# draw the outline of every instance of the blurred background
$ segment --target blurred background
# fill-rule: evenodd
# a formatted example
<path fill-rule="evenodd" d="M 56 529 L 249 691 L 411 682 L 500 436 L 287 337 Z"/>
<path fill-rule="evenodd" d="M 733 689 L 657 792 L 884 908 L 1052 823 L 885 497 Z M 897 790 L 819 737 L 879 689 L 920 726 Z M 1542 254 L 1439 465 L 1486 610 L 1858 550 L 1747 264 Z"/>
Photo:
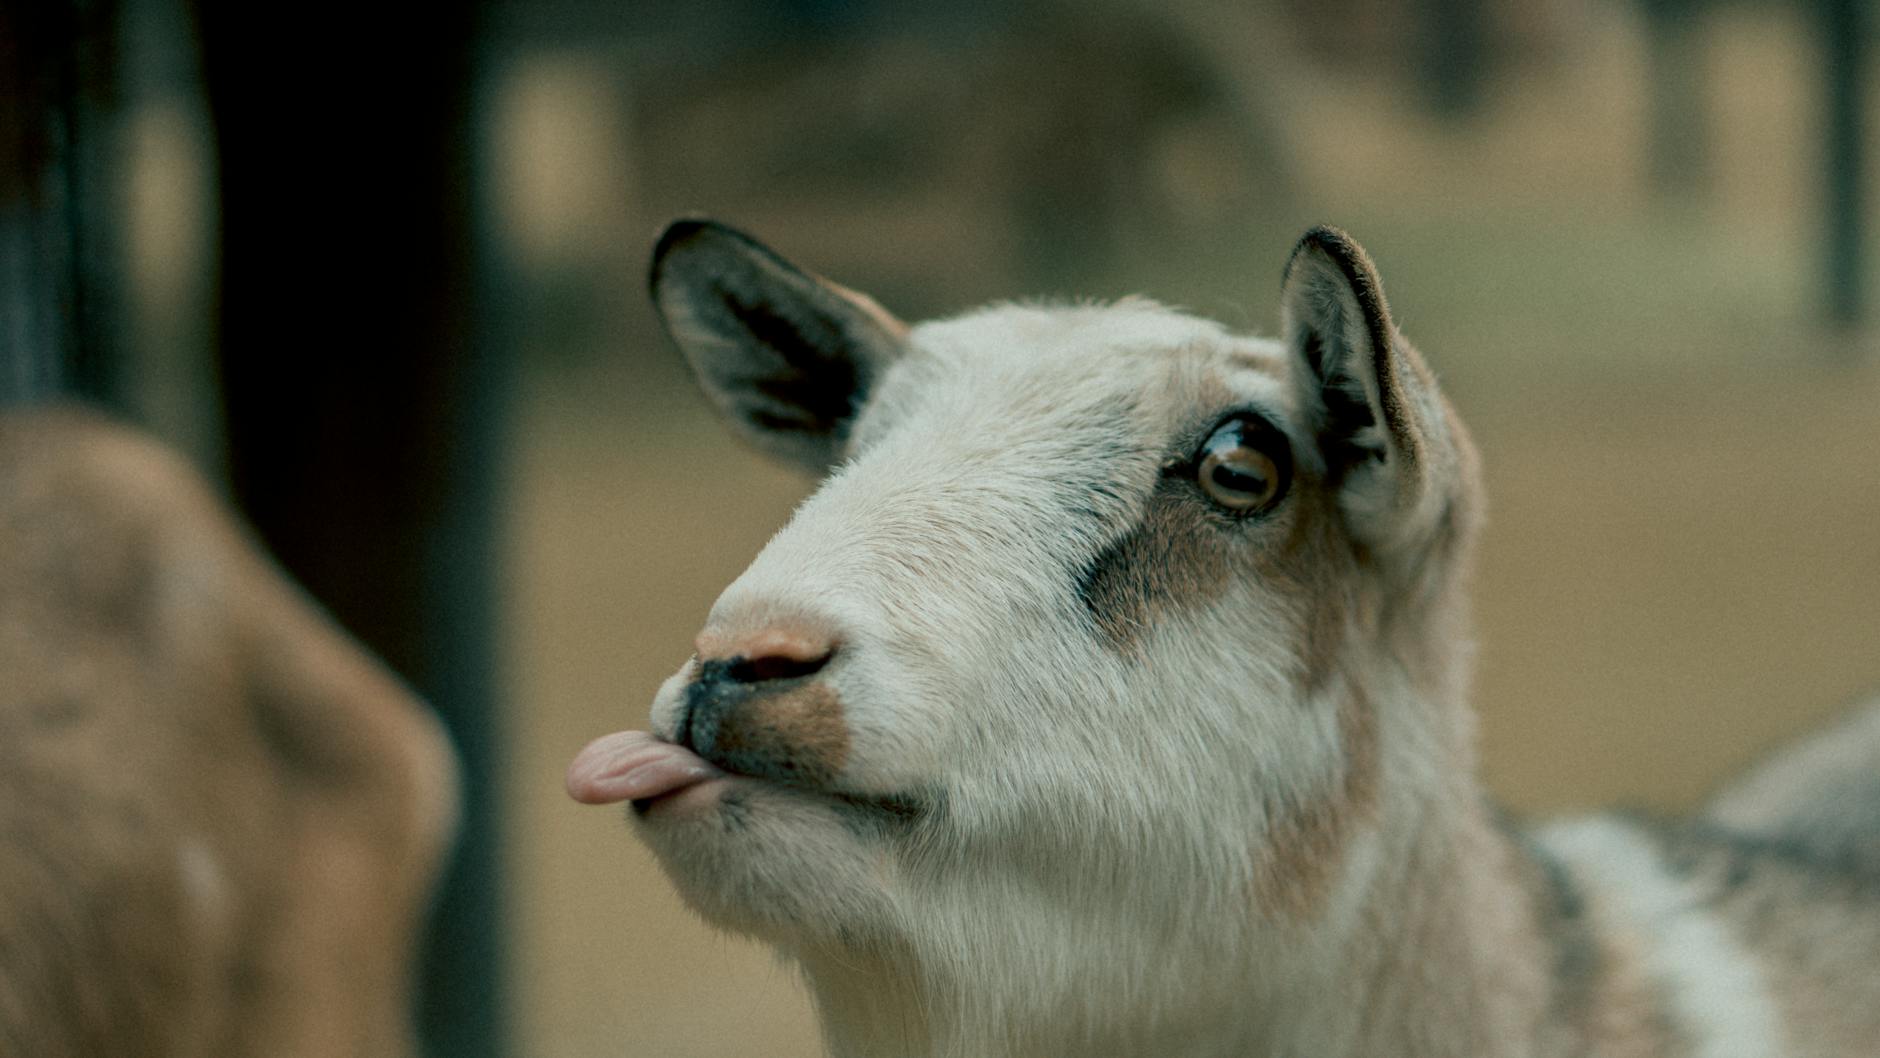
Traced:
<path fill-rule="evenodd" d="M 1341 224 L 1377 258 L 1401 327 L 1428 355 L 1484 450 L 1492 508 L 1479 568 L 1481 743 L 1489 785 L 1523 815 L 1619 804 L 1681 811 L 1730 771 L 1880 680 L 1880 126 L 1875 14 L 1863 0 L 1161 0 L 790 0 L 485 0 L 416 16 L 345 0 L 306 10 L 208 0 L 37 0 L 0 6 L 0 397 L 26 401 L 73 393 L 108 405 L 189 453 L 246 510 L 287 566 L 445 713 L 472 772 L 469 829 L 426 962 L 425 1032 L 437 1056 L 817 1054 L 805 997 L 765 952 L 694 922 L 613 811 L 577 808 L 561 792 L 561 767 L 589 737 L 642 722 L 656 684 L 683 660 L 707 607 L 813 484 L 737 446 L 711 418 L 647 308 L 642 270 L 654 234 L 672 215 L 707 212 L 914 320 L 1010 295 L 1151 295 L 1255 331 L 1272 331 L 1280 264 L 1306 225 Z"/>

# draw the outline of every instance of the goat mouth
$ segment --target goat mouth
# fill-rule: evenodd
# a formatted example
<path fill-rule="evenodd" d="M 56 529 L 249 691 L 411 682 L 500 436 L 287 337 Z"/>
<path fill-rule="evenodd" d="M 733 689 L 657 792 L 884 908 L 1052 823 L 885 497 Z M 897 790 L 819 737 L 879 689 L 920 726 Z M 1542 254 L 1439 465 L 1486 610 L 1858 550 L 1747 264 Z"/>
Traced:
<path fill-rule="evenodd" d="M 603 736 L 581 750 L 566 769 L 565 782 L 568 793 L 577 801 L 587 804 L 633 803 L 638 807 L 712 781 L 726 778 L 730 774 L 683 746 L 661 740 L 645 731 L 626 731 Z"/>
<path fill-rule="evenodd" d="M 913 820 L 926 812 L 923 799 L 907 795 L 869 796 L 778 781 L 772 778 L 731 771 L 706 759 L 686 747 L 641 731 L 624 731 L 597 738 L 580 751 L 567 768 L 564 782 L 572 799 L 585 804 L 629 803 L 642 815 L 661 802 L 705 786 L 740 781 L 782 786 L 823 798 L 847 813 L 863 813 L 889 819 Z"/>

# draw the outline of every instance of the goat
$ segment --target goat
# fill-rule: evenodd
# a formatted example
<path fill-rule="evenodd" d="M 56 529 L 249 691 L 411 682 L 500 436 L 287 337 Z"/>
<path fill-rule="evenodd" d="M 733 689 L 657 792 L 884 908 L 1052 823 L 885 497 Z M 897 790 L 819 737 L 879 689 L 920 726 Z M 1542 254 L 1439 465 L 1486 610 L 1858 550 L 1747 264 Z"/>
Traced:
<path fill-rule="evenodd" d="M 1141 298 L 1103 305 L 1005 304 L 912 327 L 726 226 L 688 219 L 658 240 L 649 285 L 660 315 L 714 403 L 746 438 L 829 477 L 714 605 L 691 658 L 655 694 L 651 730 L 600 737 L 569 765 L 569 792 L 583 803 L 632 803 L 630 818 L 690 906 L 714 924 L 767 941 L 803 973 L 834 1056 L 1071 1056 L 1855 1056 L 1880 1037 L 1880 865 L 1838 853 L 1880 832 L 1880 806 L 1811 843 L 1790 840 L 1783 819 L 1825 812 L 1801 807 L 1737 833 L 1719 818 L 1684 826 L 1606 815 L 1522 830 L 1492 808 L 1479 785 L 1467 691 L 1472 652 L 1464 585 L 1482 506 L 1472 442 L 1420 355 L 1395 328 L 1372 261 L 1344 232 L 1320 227 L 1305 234 L 1284 267 L 1280 339 L 1255 339 Z"/>
<path fill-rule="evenodd" d="M 385 1058 L 416 1053 L 408 1020 L 409 972 L 421 916 L 455 820 L 456 766 L 440 727 L 424 707 L 290 585 L 191 470 L 166 450 L 92 414 L 59 407 L 0 416 L 0 1054 L 22 1058 L 234 1058 Z"/>
<path fill-rule="evenodd" d="M 1849 862 L 1858 869 L 1880 874 L 1880 696 L 1850 709 L 1837 721 L 1774 754 L 1718 791 L 1704 812 L 1706 819 L 1740 834 L 1758 835 L 1799 847 L 1821 857 Z"/>

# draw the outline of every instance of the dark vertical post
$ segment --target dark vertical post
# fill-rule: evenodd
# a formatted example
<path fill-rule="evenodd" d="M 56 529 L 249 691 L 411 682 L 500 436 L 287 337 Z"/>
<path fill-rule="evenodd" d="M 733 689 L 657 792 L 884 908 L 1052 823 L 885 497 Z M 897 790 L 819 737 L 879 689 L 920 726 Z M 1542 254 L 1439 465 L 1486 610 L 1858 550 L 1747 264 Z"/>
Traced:
<path fill-rule="evenodd" d="M 29 401 L 73 390 L 99 399 L 112 396 L 115 354 L 110 325 L 115 258 L 107 249 L 110 229 L 104 180 L 111 167 L 103 163 L 113 144 L 109 119 L 117 103 L 112 50 L 115 6 L 102 0 L 45 0 L 31 3 L 0 3 L 0 401 Z"/>
<path fill-rule="evenodd" d="M 1706 190 L 1709 167 L 1709 137 L 1699 21 L 1702 0 L 1642 0 L 1650 82 L 1648 164 L 1652 190 L 1666 201 L 1699 197 Z"/>
<path fill-rule="evenodd" d="M 287 568 L 352 631 L 381 654 L 437 707 L 454 736 L 464 766 L 465 814 L 458 852 L 440 893 L 420 981 L 419 1026 L 428 1054 L 444 1058 L 492 1058 L 504 1050 L 499 967 L 502 950 L 494 718 L 495 471 L 503 386 L 495 353 L 478 331 L 473 142 L 474 4 L 444 5 L 393 17 L 381 3 L 346 0 L 291 10 L 239 0 L 196 0 L 222 183 L 220 347 L 233 492 Z"/>
<path fill-rule="evenodd" d="M 1866 282 L 1864 252 L 1865 226 L 1863 192 L 1865 75 L 1870 52 L 1867 8 L 1864 0 L 1816 0 L 1825 85 L 1825 223 L 1827 315 L 1836 326 L 1851 327 L 1863 320 Z"/>
<path fill-rule="evenodd" d="M 70 389 L 102 403 L 123 404 L 125 348 L 121 325 L 125 312 L 120 209 L 124 155 L 121 142 L 117 44 L 118 10 L 115 0 L 72 0 L 76 29 L 73 69 L 75 76 L 71 120 L 69 187 L 72 208 L 78 302 L 74 322 L 78 339 L 70 360 Z"/>
<path fill-rule="evenodd" d="M 71 68 L 70 11 L 61 4 L 0 4 L 0 402 L 35 399 L 59 386 L 67 353 L 76 343 L 69 324 L 74 297 L 73 248 L 66 206 Z"/>
<path fill-rule="evenodd" d="M 1470 117 L 1479 109 L 1484 93 L 1489 46 L 1482 0 L 1422 0 L 1421 9 L 1421 37 L 1418 60 L 1426 103 L 1437 116 L 1453 119 Z"/>

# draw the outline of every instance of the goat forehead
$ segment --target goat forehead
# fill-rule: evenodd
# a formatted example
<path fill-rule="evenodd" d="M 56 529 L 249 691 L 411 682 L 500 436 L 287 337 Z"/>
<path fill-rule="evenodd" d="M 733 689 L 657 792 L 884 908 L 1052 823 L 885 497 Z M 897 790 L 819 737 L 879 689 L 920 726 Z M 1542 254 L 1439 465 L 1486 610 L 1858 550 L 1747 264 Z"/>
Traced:
<path fill-rule="evenodd" d="M 1252 405 L 1280 419 L 1293 418 L 1292 365 L 1277 343 L 1233 334 L 1218 323 L 1183 314 L 1146 300 L 1132 299 L 1115 304 L 1070 306 L 1006 305 L 916 327 L 911 339 L 914 353 L 889 399 L 887 419 L 925 418 L 927 411 L 959 420 L 976 420 L 980 430 L 1015 443 L 1060 435 L 1068 430 L 1102 439 L 1108 445 L 1129 444 L 1159 448 L 1200 417 L 1237 405 Z"/>
<path fill-rule="evenodd" d="M 1103 308 L 1006 307 L 917 328 L 908 354 L 883 376 L 854 430 L 852 458 L 795 520 L 796 534 L 829 561 L 846 547 L 879 557 L 889 567 L 919 565 L 912 558 L 945 546 L 989 563 L 1027 562 L 1039 569 L 1077 570 L 1139 520 L 1168 460 L 1186 458 L 1222 412 L 1254 407 L 1285 428 L 1298 417 L 1287 358 L 1277 343 L 1232 335 L 1219 325 L 1145 303 Z"/>

